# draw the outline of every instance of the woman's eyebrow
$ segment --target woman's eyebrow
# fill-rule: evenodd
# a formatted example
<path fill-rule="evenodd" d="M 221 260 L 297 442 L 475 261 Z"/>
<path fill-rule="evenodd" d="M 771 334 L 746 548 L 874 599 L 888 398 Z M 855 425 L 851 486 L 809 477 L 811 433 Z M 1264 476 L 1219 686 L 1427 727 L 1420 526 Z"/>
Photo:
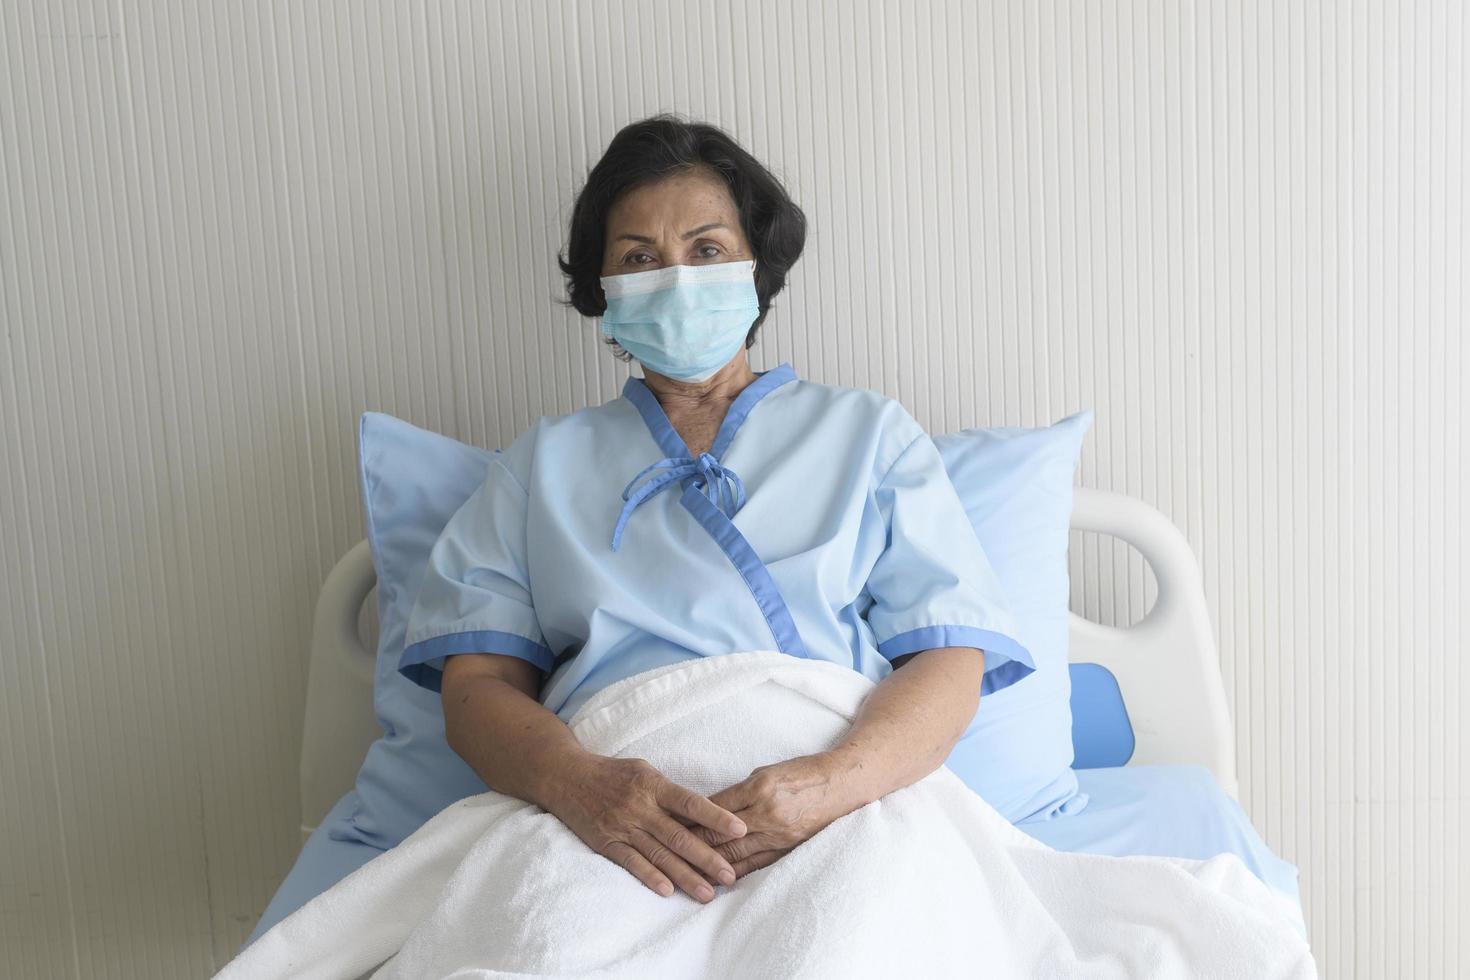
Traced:
<path fill-rule="evenodd" d="M 722 223 L 716 222 L 703 225 L 681 234 L 681 240 L 687 240 L 700 233 L 718 228 L 729 230 L 728 226 Z M 655 240 L 651 237 L 630 233 L 625 233 L 618 236 L 615 240 L 628 239 L 648 244 L 655 244 Z"/>
<path fill-rule="evenodd" d="M 703 232 L 718 228 L 722 228 L 729 230 L 727 226 L 722 223 L 716 222 L 703 225 L 686 232 L 681 235 L 681 240 L 687 240 L 692 237 Z"/>

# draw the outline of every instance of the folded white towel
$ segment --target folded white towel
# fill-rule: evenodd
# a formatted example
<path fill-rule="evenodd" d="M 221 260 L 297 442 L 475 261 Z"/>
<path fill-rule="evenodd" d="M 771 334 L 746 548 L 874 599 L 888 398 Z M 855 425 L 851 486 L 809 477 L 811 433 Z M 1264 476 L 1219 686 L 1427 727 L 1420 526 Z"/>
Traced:
<path fill-rule="evenodd" d="M 1018 830 L 943 767 L 929 777 L 845 816 L 765 869 L 750 873 L 704 906 L 681 894 L 661 898 L 580 840 L 556 818 L 529 804 L 492 792 L 454 803 L 405 841 L 299 909 L 253 943 L 220 973 L 219 978 L 405 978 L 544 976 L 657 977 L 1047 977 L 1310 978 L 1317 970 L 1288 903 L 1257 879 L 1234 854 L 1203 861 L 1154 857 L 1114 857 L 1057 852 Z M 708 795 L 744 778 L 755 767 L 830 748 L 845 731 L 873 682 L 846 668 L 769 651 L 751 651 L 675 664 L 620 681 L 591 697 L 570 723 L 581 743 L 601 754 L 646 758 L 675 781 Z"/>

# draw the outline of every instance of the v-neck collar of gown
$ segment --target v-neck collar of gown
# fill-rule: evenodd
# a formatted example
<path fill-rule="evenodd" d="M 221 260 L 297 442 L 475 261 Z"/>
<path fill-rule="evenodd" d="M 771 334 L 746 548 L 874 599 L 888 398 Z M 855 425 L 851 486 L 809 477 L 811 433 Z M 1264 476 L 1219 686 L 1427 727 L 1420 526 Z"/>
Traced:
<path fill-rule="evenodd" d="M 782 362 L 777 366 L 761 373 L 734 398 L 728 409 L 709 452 L 716 460 L 720 460 L 746 418 L 762 398 L 782 385 L 797 378 L 790 362 Z M 656 396 L 641 377 L 629 377 L 625 382 L 622 394 L 636 406 L 653 437 L 667 458 L 692 458 L 692 453 L 667 416 Z"/>

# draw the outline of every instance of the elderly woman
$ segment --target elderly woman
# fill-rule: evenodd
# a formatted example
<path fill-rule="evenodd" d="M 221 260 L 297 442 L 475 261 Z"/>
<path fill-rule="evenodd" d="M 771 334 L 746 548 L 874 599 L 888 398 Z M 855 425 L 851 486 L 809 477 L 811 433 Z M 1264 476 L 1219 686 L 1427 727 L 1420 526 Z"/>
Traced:
<path fill-rule="evenodd" d="M 454 516 L 437 542 L 411 618 L 399 669 L 416 683 L 441 692 L 448 742 L 493 789 L 534 803 L 563 821 L 581 840 L 663 896 L 678 888 L 702 903 L 742 875 L 772 863 L 836 819 L 936 770 L 971 722 L 983 693 L 1013 684 L 1034 669 L 930 436 L 896 401 L 873 392 L 805 381 L 787 363 L 756 373 L 746 354 L 805 242 L 805 218 L 774 177 L 726 134 L 713 127 L 658 115 L 619 131 L 576 200 L 563 267 L 574 308 L 595 318 L 618 357 L 638 360 L 642 370 L 610 401 L 556 418 L 541 417 L 492 461 L 485 481 Z M 644 761 L 586 752 L 565 723 L 595 691 L 644 671 L 684 660 L 758 648 L 843 664 L 877 682 L 845 737 L 830 750 L 768 765 L 708 798 L 681 786 Z"/>

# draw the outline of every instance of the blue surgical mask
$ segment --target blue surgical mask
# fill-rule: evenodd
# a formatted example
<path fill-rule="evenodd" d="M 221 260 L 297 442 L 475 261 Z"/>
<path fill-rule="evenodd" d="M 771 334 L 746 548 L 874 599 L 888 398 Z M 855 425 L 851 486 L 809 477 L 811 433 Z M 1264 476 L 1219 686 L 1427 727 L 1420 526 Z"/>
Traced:
<path fill-rule="evenodd" d="M 602 333 L 612 338 L 648 370 L 679 380 L 697 382 L 709 379 L 741 350 L 749 329 L 760 313 L 753 273 L 753 260 L 693 266 L 679 265 L 599 279 L 606 299 L 606 311 L 602 317 Z"/>

